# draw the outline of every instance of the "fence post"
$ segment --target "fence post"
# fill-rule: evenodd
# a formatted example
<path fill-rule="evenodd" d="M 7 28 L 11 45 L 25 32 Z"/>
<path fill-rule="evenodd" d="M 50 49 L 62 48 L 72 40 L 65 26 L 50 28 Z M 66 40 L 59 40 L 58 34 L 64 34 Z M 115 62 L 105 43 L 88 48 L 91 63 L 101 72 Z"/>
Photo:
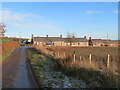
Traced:
<path fill-rule="evenodd" d="M 91 53 L 89 56 L 90 63 L 91 65 Z"/>
<path fill-rule="evenodd" d="M 65 57 L 65 52 L 64 55 Z"/>
<path fill-rule="evenodd" d="M 107 64 L 107 69 L 109 67 L 110 55 L 108 53 Z"/>
<path fill-rule="evenodd" d="M 59 56 L 59 51 L 58 53 L 58 58 Z"/>
<path fill-rule="evenodd" d="M 80 57 L 80 62 L 81 60 L 81 55 Z"/>
<path fill-rule="evenodd" d="M 75 60 L 75 53 L 74 55 L 74 62 Z"/>

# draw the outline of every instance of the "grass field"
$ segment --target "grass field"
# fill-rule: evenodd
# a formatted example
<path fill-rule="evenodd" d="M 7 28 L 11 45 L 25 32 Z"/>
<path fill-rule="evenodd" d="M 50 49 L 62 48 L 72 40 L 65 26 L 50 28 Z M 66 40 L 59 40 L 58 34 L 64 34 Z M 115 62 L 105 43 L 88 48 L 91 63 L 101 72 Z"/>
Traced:
<path fill-rule="evenodd" d="M 0 40 L 0 43 L 5 43 L 13 41 L 13 39 L 8 38 L 4 38 Z"/>
<path fill-rule="evenodd" d="M 65 58 L 69 58 L 70 59 L 66 61 L 70 62 L 69 61 L 77 65 L 78 66 L 91 68 L 96 69 L 106 69 L 107 63 L 108 54 L 110 55 L 109 70 L 116 72 L 118 72 L 118 67 L 119 63 L 118 56 L 118 47 L 44 47 L 43 50 L 45 51 L 46 49 L 46 53 L 47 51 L 49 55 L 50 52 L 54 54 L 53 56 L 59 59 L 60 60 L 61 60 L 61 64 L 62 62 L 63 61 L 60 59 Z M 89 59 L 91 53 L 91 63 L 90 65 Z M 42 49 L 42 46 L 40 49 L 38 46 L 35 48 L 37 48 L 39 49 L 37 50 Z M 74 53 L 75 55 L 75 62 L 73 62 L 74 60 Z"/>
<path fill-rule="evenodd" d="M 57 72 L 61 72 L 68 76 L 78 80 L 83 80 L 86 84 L 88 88 L 93 88 L 97 87 L 106 88 L 120 88 L 120 77 L 118 73 L 118 48 L 106 47 L 99 48 L 97 47 L 78 47 L 42 47 L 36 46 L 35 48 L 41 53 L 42 53 L 47 56 L 51 58 L 52 58 L 53 61 L 56 62 L 54 66 L 54 67 Z M 110 54 L 110 66 L 111 67 L 107 68 L 106 65 L 107 54 Z M 76 57 L 80 55 L 82 56 L 82 59 L 80 61 L 79 58 L 76 58 L 76 61 L 73 60 L 73 55 L 75 52 L 76 56 Z M 89 60 L 89 54 L 93 55 L 92 56 L 92 62 L 90 65 Z M 39 58 L 36 60 L 39 61 Z"/>

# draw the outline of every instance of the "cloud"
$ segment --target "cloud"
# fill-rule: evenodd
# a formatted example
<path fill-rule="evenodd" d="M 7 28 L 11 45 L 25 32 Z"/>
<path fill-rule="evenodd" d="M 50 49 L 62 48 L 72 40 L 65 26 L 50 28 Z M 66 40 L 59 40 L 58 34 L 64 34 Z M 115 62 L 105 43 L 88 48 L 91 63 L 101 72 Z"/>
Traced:
<path fill-rule="evenodd" d="M 113 10 L 112 12 L 116 14 L 120 13 L 120 10 Z"/>
<path fill-rule="evenodd" d="M 42 29 L 54 29 L 55 27 L 51 25 L 45 25 L 33 24 L 27 24 L 23 25 L 25 24 L 20 24 L 12 23 L 11 25 L 17 28 L 21 28 L 32 29 L 39 29 L 37 28 Z"/>
<path fill-rule="evenodd" d="M 5 10 L 1 11 L 0 9 L 0 20 L 3 20 L 5 24 L 7 24 L 8 26 L 8 24 L 18 28 L 42 28 L 49 29 L 53 29 L 54 27 L 55 26 L 51 25 L 52 22 L 47 18 L 43 16 L 37 15 L 39 14 L 31 13 L 21 13 L 13 12 L 9 10 Z"/>
<path fill-rule="evenodd" d="M 89 10 L 84 13 L 89 14 L 102 14 L 104 12 L 100 11 L 97 11 Z"/>
<path fill-rule="evenodd" d="M 48 17 L 41 16 L 40 14 L 28 12 L 24 13 L 20 12 L 14 12 L 9 9 L 7 9 L 3 11 L 0 11 L 2 14 L 0 16 L 4 16 L 1 18 L 0 19 L 4 18 L 3 19 L 5 24 L 8 31 L 8 35 L 11 35 L 9 34 L 13 35 L 12 31 L 13 32 L 20 32 L 24 31 L 25 33 L 29 33 L 28 35 L 28 37 L 30 33 L 35 33 L 39 35 L 40 34 L 36 32 L 40 32 L 45 34 L 46 33 L 51 35 L 57 35 L 58 32 L 59 34 L 65 32 L 59 27 L 60 26 L 56 24 L 57 22 L 48 18 Z M 56 31 L 56 34 L 55 33 Z"/>
<path fill-rule="evenodd" d="M 4 22 L 8 23 L 9 22 L 19 22 L 23 21 L 27 18 L 34 17 L 38 16 L 37 15 L 33 13 L 15 13 L 9 10 L 2 10 L 4 11 L 0 11 L 2 17 Z"/>
<path fill-rule="evenodd" d="M 113 13 L 118 13 L 118 10 L 113 10 Z"/>

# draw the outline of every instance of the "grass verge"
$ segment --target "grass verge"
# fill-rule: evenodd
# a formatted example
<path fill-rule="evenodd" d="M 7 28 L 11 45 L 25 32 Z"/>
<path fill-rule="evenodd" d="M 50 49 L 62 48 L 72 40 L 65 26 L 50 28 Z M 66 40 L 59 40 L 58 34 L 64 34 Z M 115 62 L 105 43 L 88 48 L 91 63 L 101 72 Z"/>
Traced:
<path fill-rule="evenodd" d="M 42 67 L 42 63 L 41 62 L 45 59 L 43 58 L 39 58 L 42 57 L 38 54 L 40 53 L 38 52 L 34 49 L 33 48 L 29 48 L 28 50 L 27 48 L 27 52 L 29 63 L 30 63 L 33 74 L 34 75 L 37 82 L 40 87 L 44 86 L 42 84 L 43 79 L 42 77 L 43 75 L 42 76 L 43 68 L 38 68 L 41 67 Z M 39 70 L 42 72 L 37 71 Z M 39 61 L 38 62 L 38 60 L 39 60 Z"/>
<path fill-rule="evenodd" d="M 27 49 L 28 59 L 31 65 L 32 70 L 34 74 L 39 86 L 43 88 L 84 88 L 86 86 L 85 83 L 80 80 L 77 80 L 67 76 L 62 73 L 63 72 L 57 71 L 57 64 L 55 60 L 49 56 L 47 56 L 33 48 L 29 48 Z"/>

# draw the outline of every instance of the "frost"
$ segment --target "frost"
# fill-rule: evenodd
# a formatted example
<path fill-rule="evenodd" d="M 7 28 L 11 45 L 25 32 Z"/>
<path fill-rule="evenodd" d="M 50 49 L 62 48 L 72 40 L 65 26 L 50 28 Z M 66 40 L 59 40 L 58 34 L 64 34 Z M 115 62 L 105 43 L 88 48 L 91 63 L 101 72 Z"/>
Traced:
<path fill-rule="evenodd" d="M 56 88 L 85 88 L 86 86 L 86 85 L 82 80 L 78 80 L 71 77 L 69 77 L 65 75 L 61 72 L 54 71 L 52 68 L 54 67 L 54 65 L 52 61 L 53 60 L 46 60 L 41 62 L 43 67 L 41 67 L 45 69 L 44 70 L 42 73 L 42 77 L 41 75 L 39 76 L 45 79 L 42 81 L 42 85 L 45 87 Z"/>

